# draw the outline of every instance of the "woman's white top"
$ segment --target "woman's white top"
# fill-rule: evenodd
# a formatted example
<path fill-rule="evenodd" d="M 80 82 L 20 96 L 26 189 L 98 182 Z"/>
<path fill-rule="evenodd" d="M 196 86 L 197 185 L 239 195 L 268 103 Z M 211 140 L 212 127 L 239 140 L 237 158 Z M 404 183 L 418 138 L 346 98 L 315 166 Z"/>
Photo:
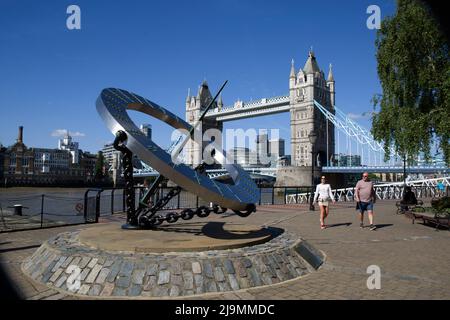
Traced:
<path fill-rule="evenodd" d="M 334 197 L 332 193 L 330 184 L 324 184 L 320 183 L 322 184 L 317 185 L 314 198 L 314 202 L 318 201 L 316 200 L 318 199 L 326 201 L 331 201 Z"/>

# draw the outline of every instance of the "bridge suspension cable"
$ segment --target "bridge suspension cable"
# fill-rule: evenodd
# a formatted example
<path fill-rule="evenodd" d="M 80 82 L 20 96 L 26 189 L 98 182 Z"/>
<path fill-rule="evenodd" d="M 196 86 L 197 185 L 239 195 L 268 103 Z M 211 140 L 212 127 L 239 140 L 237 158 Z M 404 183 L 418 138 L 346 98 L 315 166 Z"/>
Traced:
<path fill-rule="evenodd" d="M 346 140 L 346 147 L 351 154 L 351 140 L 354 140 L 357 144 L 356 149 L 357 153 L 364 151 L 364 146 L 366 146 L 371 150 L 378 153 L 384 153 L 384 148 L 382 144 L 376 141 L 368 130 L 362 127 L 350 118 L 342 111 L 338 107 L 334 107 L 335 112 L 334 114 L 328 110 L 315 100 L 314 99 L 314 104 L 319 111 L 325 116 L 327 120 L 331 121 L 338 130 L 338 149 L 339 147 L 339 131 L 345 132 Z M 391 156 L 398 157 L 398 155 L 394 148 L 390 146 Z M 370 161 L 370 156 L 368 153 L 368 158 Z M 377 160 L 375 155 L 374 160 Z"/>

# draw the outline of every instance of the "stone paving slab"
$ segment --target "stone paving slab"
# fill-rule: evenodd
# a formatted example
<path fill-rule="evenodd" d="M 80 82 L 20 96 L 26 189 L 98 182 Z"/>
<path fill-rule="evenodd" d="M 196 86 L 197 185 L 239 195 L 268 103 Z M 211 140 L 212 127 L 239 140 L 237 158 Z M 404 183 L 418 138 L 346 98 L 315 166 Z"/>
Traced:
<path fill-rule="evenodd" d="M 203 251 L 197 252 L 138 253 L 130 254 L 126 251 L 108 251 L 87 246 L 79 232 L 66 232 L 49 239 L 30 257 L 22 263 L 23 272 L 36 281 L 41 282 L 54 289 L 59 289 L 63 295 L 73 294 L 97 297 L 138 297 L 144 292 L 146 297 L 176 297 L 196 294 L 232 291 L 273 284 L 297 278 L 306 274 L 308 260 L 322 261 L 312 267 L 316 270 L 324 260 L 323 255 L 294 234 L 284 233 L 264 243 L 236 249 Z M 263 234 L 276 234 L 280 229 L 269 228 Z M 102 264 L 110 260 L 111 268 L 104 268 Z M 94 227 L 90 229 L 92 233 L 96 231 Z M 272 259 L 264 259 L 268 254 Z"/>
<path fill-rule="evenodd" d="M 229 214 L 207 217 L 207 221 L 250 223 L 256 225 L 279 227 L 304 238 L 317 249 L 326 253 L 326 260 L 318 271 L 297 279 L 258 288 L 243 289 L 229 293 L 209 293 L 186 297 L 173 297 L 173 299 L 259 299 L 263 300 L 312 299 L 435 299 L 450 300 L 450 290 L 450 231 L 437 231 L 420 223 L 413 224 L 402 215 L 396 215 L 395 201 L 378 201 L 375 206 L 375 222 L 379 227 L 377 231 L 370 231 L 366 228 L 360 229 L 353 202 L 332 205 L 327 223 L 332 227 L 320 231 L 318 211 L 310 212 L 307 205 L 287 205 L 259 206 L 256 213 L 245 219 Z M 72 232 L 80 229 L 80 226 L 0 234 L 0 263 L 14 285 L 24 299 L 43 299 L 54 296 L 58 297 L 59 291 L 50 289 L 46 286 L 31 279 L 20 271 L 20 265 L 45 241 L 62 232 Z M 366 284 L 368 276 L 367 267 L 373 263 L 381 267 L 381 290 L 369 290 Z M 61 299 L 94 299 L 90 296 L 68 295 Z M 149 290 L 141 292 L 141 299 L 155 299 Z M 107 278 L 104 289 L 107 297 L 111 300 L 110 285 Z M 146 273 L 145 281 L 152 285 L 152 281 L 156 281 L 156 276 Z M 125 215 L 115 215 L 111 220 L 124 221 Z M 192 273 L 194 277 L 194 285 L 200 284 L 199 274 Z M 101 223 L 107 223 L 111 218 L 101 218 Z M 226 274 L 230 278 L 236 274 Z"/>

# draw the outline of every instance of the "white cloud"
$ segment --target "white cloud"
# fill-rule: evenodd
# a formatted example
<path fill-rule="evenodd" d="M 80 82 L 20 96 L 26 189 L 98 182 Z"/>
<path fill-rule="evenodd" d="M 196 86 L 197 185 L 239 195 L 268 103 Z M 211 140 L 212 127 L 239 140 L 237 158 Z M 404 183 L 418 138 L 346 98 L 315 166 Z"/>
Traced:
<path fill-rule="evenodd" d="M 66 135 L 67 131 L 66 129 L 55 129 L 51 134 L 52 137 L 62 137 Z M 86 135 L 84 133 L 78 132 L 79 131 L 73 132 L 69 131 L 69 135 L 73 137 L 85 137 Z"/>
<path fill-rule="evenodd" d="M 362 114 L 349 113 L 348 112 L 347 117 L 353 120 L 357 120 L 363 118 Z"/>
<path fill-rule="evenodd" d="M 347 114 L 347 117 L 353 120 L 368 119 L 370 119 L 374 112 L 371 112 L 367 111 L 360 114 L 350 113 Z"/>
<path fill-rule="evenodd" d="M 77 131 L 75 132 L 70 132 L 70 135 L 73 137 L 83 137 L 87 136 L 83 133 Z"/>

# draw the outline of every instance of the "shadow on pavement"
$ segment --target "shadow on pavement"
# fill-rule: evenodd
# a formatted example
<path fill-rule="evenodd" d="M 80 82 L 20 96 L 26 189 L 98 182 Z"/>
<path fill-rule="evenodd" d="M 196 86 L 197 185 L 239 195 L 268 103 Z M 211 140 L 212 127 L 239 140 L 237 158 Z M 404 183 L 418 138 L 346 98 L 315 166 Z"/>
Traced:
<path fill-rule="evenodd" d="M 386 227 L 390 227 L 394 225 L 392 224 L 377 224 L 375 225 L 377 229 L 385 228 Z"/>
<path fill-rule="evenodd" d="M 336 227 L 345 226 L 347 227 L 353 224 L 350 222 L 346 222 L 348 223 L 344 223 L 332 224 L 327 225 L 327 228 L 331 228 Z"/>
<path fill-rule="evenodd" d="M 13 283 L 4 269 L 0 262 L 0 298 L 2 301 L 5 300 L 17 300 L 21 299 L 21 298 L 18 293 L 15 289 Z"/>

